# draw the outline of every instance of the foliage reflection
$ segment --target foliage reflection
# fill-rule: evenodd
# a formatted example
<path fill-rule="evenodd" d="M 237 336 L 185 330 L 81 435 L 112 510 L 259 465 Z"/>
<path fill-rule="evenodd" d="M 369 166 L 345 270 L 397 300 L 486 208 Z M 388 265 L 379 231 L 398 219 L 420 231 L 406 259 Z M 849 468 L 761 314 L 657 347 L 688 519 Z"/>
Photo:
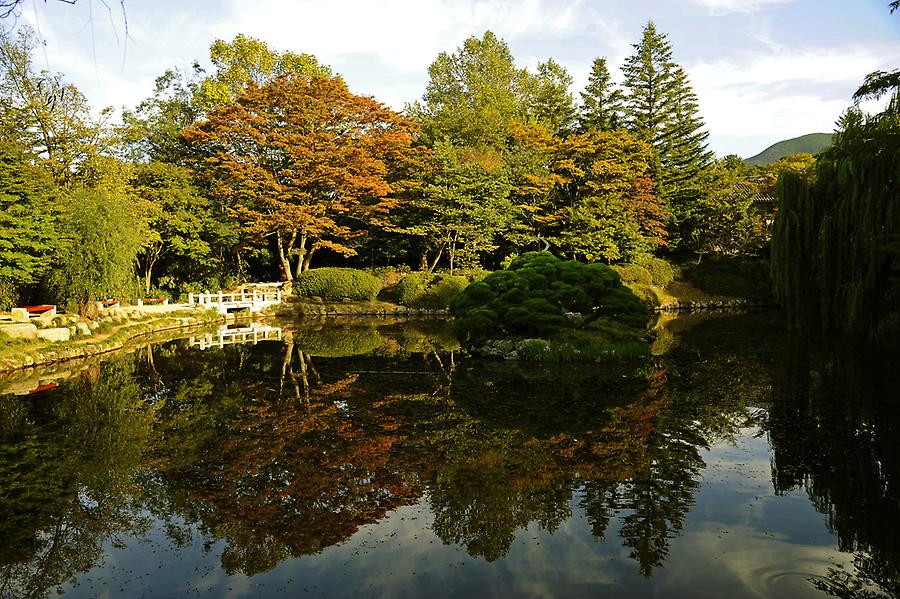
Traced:
<path fill-rule="evenodd" d="M 489 562 L 506 557 L 519 533 L 533 525 L 553 533 L 578 510 L 584 514 L 594 538 L 619 539 L 646 578 L 664 563 L 694 501 L 705 465 L 701 451 L 712 443 L 731 440 L 738 430 L 753 425 L 767 432 L 774 451 L 773 484 L 777 493 L 803 487 L 839 538 L 840 549 L 856 555 L 856 571 L 833 570 L 816 585 L 837 596 L 865 597 L 896 593 L 898 574 L 897 415 L 885 401 L 898 381 L 886 362 L 809 349 L 771 335 L 771 322 L 754 316 L 709 322 L 681 335 L 677 350 L 653 364 L 539 368 L 466 359 L 446 331 L 434 326 L 339 323 L 322 334 L 310 326 L 286 330 L 283 341 L 196 351 L 178 342 L 149 347 L 77 373 L 59 391 L 0 401 L 0 524 L 6 542 L 0 553 L 0 596 L 41 597 L 93 567 L 106 549 L 161 523 L 172 545 L 185 546 L 199 530 L 208 549 L 221 540 L 223 571 L 250 575 L 272 569 L 287 558 L 315 554 L 352 537 L 361 526 L 378 521 L 400 506 L 424 502 L 433 514 L 432 530 L 439 538 Z"/>

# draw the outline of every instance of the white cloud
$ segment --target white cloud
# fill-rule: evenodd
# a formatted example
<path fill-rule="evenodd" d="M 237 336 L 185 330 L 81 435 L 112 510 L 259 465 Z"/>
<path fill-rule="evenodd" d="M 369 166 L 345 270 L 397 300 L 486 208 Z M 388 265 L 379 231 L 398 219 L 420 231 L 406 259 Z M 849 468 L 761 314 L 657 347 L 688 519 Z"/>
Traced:
<path fill-rule="evenodd" d="M 736 12 L 753 12 L 765 9 L 772 6 L 791 4 L 797 0 L 691 0 L 695 3 L 708 9 L 711 13 L 721 15 Z"/>
<path fill-rule="evenodd" d="M 746 138 L 750 145 L 761 139 L 775 141 L 814 132 L 830 132 L 836 120 L 851 102 L 850 96 L 867 73 L 884 66 L 886 53 L 859 47 L 813 48 L 744 53 L 711 62 L 699 62 L 689 67 L 688 71 L 700 101 L 701 109 L 713 139 L 713 146 L 719 153 L 734 152 L 750 155 L 757 152 L 752 147 L 716 147 L 716 139 Z"/>
<path fill-rule="evenodd" d="M 481 34 L 488 28 L 507 40 L 539 32 L 543 35 L 561 34 L 577 24 L 572 14 L 578 3 L 574 1 L 551 5 L 545 0 L 477 2 L 462 3 L 439 0 L 376 0 L 352 4 L 351 19 L 346 12 L 336 10 L 332 0 L 313 0 L 300 4 L 287 4 L 279 0 L 262 0 L 252 3 L 234 0 L 214 28 L 219 37 L 228 37 L 238 31 L 263 38 L 275 47 L 311 52 L 326 61 L 339 62 L 341 57 L 361 53 L 377 55 L 385 64 L 399 69 L 423 71 L 440 51 L 455 49 L 467 36 Z"/>

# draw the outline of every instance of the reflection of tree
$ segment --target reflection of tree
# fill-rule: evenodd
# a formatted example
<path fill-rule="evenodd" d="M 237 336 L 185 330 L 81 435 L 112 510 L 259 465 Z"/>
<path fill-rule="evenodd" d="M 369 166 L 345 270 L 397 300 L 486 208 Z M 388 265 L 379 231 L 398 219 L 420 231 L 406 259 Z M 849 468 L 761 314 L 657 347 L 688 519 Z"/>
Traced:
<path fill-rule="evenodd" d="M 585 511 L 595 536 L 603 538 L 613 514 L 624 513 L 620 534 L 647 576 L 668 554 L 668 539 L 679 529 L 692 502 L 702 462 L 696 448 L 705 443 L 695 430 L 696 413 L 675 410 L 663 390 L 666 382 L 665 368 L 632 375 L 631 384 L 624 384 L 618 370 L 611 377 L 621 386 L 615 404 L 606 406 L 587 390 L 604 391 L 611 380 L 601 376 L 581 376 L 579 384 L 556 384 L 549 396 L 535 392 L 536 386 L 511 385 L 510 381 L 495 378 L 490 386 L 501 391 L 492 393 L 480 387 L 479 401 L 462 400 L 486 416 L 477 419 L 456 407 L 456 426 L 434 435 L 443 456 L 429 488 L 436 534 L 446 542 L 465 544 L 470 553 L 492 560 L 507 554 L 516 532 L 534 522 L 551 532 L 569 517 L 573 486 L 581 486 L 580 505 Z M 508 396 L 510 388 L 529 388 L 528 407 L 521 405 L 522 398 Z M 580 409 L 567 410 L 565 406 L 583 402 L 596 406 L 588 419 Z M 464 381 L 455 381 L 457 393 L 471 393 Z M 523 422 L 522 410 L 532 411 L 528 424 Z M 524 372 L 516 372 L 512 378 L 529 376 Z"/>
<path fill-rule="evenodd" d="M 7 397 L 0 405 L 4 412 L 0 460 L 0 538 L 4 539 L 0 552 L 0 597 L 41 597 L 79 572 L 88 571 L 101 554 L 103 543 L 121 533 L 131 533 L 143 527 L 132 506 L 133 487 L 127 477 L 139 465 L 143 448 L 146 444 L 152 418 L 152 408 L 144 406 L 132 372 L 130 358 L 105 363 L 102 372 L 87 371 L 71 385 L 72 392 L 65 395 L 52 394 L 30 398 L 27 406 Z"/>
<path fill-rule="evenodd" d="M 784 493 L 796 488 L 805 488 L 817 510 L 827 515 L 828 526 L 837 536 L 840 550 L 854 553 L 855 572 L 831 568 L 827 579 L 815 582 L 819 588 L 839 597 L 878 597 L 900 595 L 900 496 L 897 491 L 900 480 L 900 411 L 894 402 L 885 401 L 895 395 L 900 379 L 896 366 L 897 356 L 873 356 L 842 350 L 812 355 L 806 347 L 792 347 L 780 393 L 772 405 L 767 426 L 774 453 L 772 472 L 776 492 Z"/>
<path fill-rule="evenodd" d="M 840 568 L 829 567 L 825 577 L 813 580 L 814 585 L 820 590 L 841 599 L 893 599 L 900 595 L 900 572 L 894 562 L 860 552 L 854 554 L 853 564 L 855 572 Z"/>
<path fill-rule="evenodd" d="M 253 384 L 239 370 L 228 386 L 246 390 L 252 384 L 253 394 L 245 392 L 224 411 L 220 364 L 208 360 L 170 385 L 174 391 L 161 414 L 157 472 L 165 483 L 171 513 L 198 524 L 208 533 L 229 543 L 221 559 L 227 572 L 255 573 L 271 568 L 286 557 L 315 553 L 352 535 L 361 525 L 376 521 L 392 509 L 421 495 L 416 478 L 390 457 L 397 439 L 396 424 L 388 417 L 378 417 L 355 406 L 367 396 L 358 375 L 315 371 L 310 355 L 292 349 L 291 340 L 281 358 L 260 348 L 249 363 L 280 362 L 278 370 L 252 373 Z M 296 368 L 296 377 L 303 380 L 298 397 L 283 397 L 282 374 Z M 189 448 L 172 455 L 171 447 Z M 217 360 L 231 360 L 224 351 Z M 190 414 L 190 421 L 182 420 L 181 414 Z M 214 428 L 215 435 L 201 433 Z"/>
<path fill-rule="evenodd" d="M 526 528 L 531 522 L 537 522 L 542 529 L 553 531 L 570 516 L 571 479 L 569 473 L 558 469 L 549 454 L 535 442 L 523 439 L 507 431 L 487 430 L 472 423 L 463 423 L 452 430 L 453 440 L 442 435 L 442 440 L 450 442 L 429 486 L 431 508 L 434 515 L 433 531 L 445 542 L 465 545 L 470 554 L 483 556 L 490 562 L 508 553 L 517 530 Z"/>
<path fill-rule="evenodd" d="M 283 344 L 265 343 L 195 352 L 175 344 L 162 345 L 103 374 L 87 372 L 82 386 L 90 395 L 68 397 L 19 438 L 12 433 L 31 413 L 20 404 L 4 404 L 0 418 L 10 440 L 5 468 L 28 470 L 31 504 L 20 494 L 15 503 L 40 506 L 21 526 L 8 519 L 10 532 L 24 531 L 2 563 L 20 562 L 37 569 L 47 541 L 30 531 L 50 531 L 62 512 L 72 521 L 73 485 L 108 491 L 111 499 L 92 491 L 107 520 L 89 539 L 106 539 L 113 531 L 135 529 L 127 509 L 129 502 L 163 520 L 172 543 L 187 544 L 196 526 L 208 539 L 225 541 L 222 564 L 225 571 L 251 574 L 269 569 L 288 557 L 316 553 L 353 535 L 360 526 L 377 521 L 395 508 L 427 496 L 434 513 L 434 531 L 444 542 L 464 545 L 470 554 L 493 561 L 507 554 L 518 532 L 533 525 L 553 532 L 570 516 L 574 488 L 596 537 L 610 536 L 610 522 L 620 522 L 618 533 L 645 575 L 661 564 L 692 503 L 701 462 L 698 450 L 708 439 L 729 434 L 744 412 L 744 399 L 725 401 L 722 390 L 731 382 L 719 372 L 711 381 L 697 379 L 690 370 L 651 365 L 542 369 L 459 359 L 439 333 L 339 325 L 320 341 L 298 338 L 316 334 L 311 327 L 285 334 Z M 89 567 L 100 551 L 74 539 L 64 574 L 56 573 L 46 579 L 65 580 L 71 573 Z M 388 337 L 372 352 L 371 330 Z M 51 443 L 52 429 L 70 432 Z M 152 406 L 141 406 L 141 388 Z M 63 497 L 67 503 L 53 504 L 52 497 Z M 305 351 L 319 346 L 321 356 Z"/>

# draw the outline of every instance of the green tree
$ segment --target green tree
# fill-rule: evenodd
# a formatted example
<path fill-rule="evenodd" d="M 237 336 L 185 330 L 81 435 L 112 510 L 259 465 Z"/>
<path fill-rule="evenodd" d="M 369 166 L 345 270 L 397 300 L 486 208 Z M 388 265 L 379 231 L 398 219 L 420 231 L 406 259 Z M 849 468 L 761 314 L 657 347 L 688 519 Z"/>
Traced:
<path fill-rule="evenodd" d="M 552 221 L 559 225 L 551 239 L 569 255 L 590 261 L 634 260 L 647 255 L 662 244 L 663 230 L 662 223 L 666 217 L 649 183 L 654 154 L 649 145 L 624 130 L 609 132 L 594 131 L 569 137 L 560 144 L 553 167 L 560 179 L 556 189 L 556 212 Z"/>
<path fill-rule="evenodd" d="M 19 28 L 15 38 L 9 31 L 0 31 L 0 131 L 4 138 L 13 140 L 26 146 L 43 159 L 58 183 L 70 183 L 75 167 L 97 152 L 103 130 L 101 125 L 93 121 L 86 99 L 76 87 L 65 82 L 61 75 L 43 71 L 36 73 L 33 66 L 32 55 L 41 42 L 32 29 Z"/>
<path fill-rule="evenodd" d="M 481 281 L 471 284 L 450 301 L 450 311 L 454 318 L 454 329 L 471 345 L 490 339 L 535 335 L 547 339 L 567 328 L 574 328 L 576 324 L 564 315 L 568 312 L 578 312 L 584 317 L 578 327 L 583 328 L 601 317 L 606 317 L 639 331 L 646 325 L 649 314 L 647 308 L 621 281 L 617 273 L 608 266 L 560 260 L 548 252 L 528 252 L 514 259 L 506 269 L 491 273 Z"/>
<path fill-rule="evenodd" d="M 195 104 L 205 113 L 231 104 L 252 85 L 259 87 L 279 76 L 291 74 L 309 77 L 322 77 L 333 78 L 334 74 L 328 66 L 320 64 L 314 56 L 307 54 L 299 54 L 288 51 L 280 53 L 269 48 L 265 42 L 239 33 L 231 42 L 218 39 L 210 45 L 210 58 L 216 73 L 199 82 L 194 95 Z"/>
<path fill-rule="evenodd" d="M 882 113 L 866 116 L 857 108 L 851 108 L 841 119 L 832 147 L 818 156 L 814 176 L 804 176 L 788 170 L 780 176 L 776 190 L 778 209 L 772 235 L 772 280 L 776 297 L 784 307 L 793 326 L 823 332 L 834 332 L 856 336 L 871 343 L 885 343 L 893 336 L 900 310 L 900 212 L 898 208 L 897 173 L 900 169 L 900 95 L 895 93 Z"/>
<path fill-rule="evenodd" d="M 29 155 L 23 147 L 8 141 L 0 141 L 0 309 L 8 309 L 15 304 L 24 287 L 38 282 L 47 272 L 59 241 L 57 227 L 56 190 L 47 172 L 33 165 Z"/>
<path fill-rule="evenodd" d="M 416 103 L 408 107 L 410 113 L 421 122 L 423 140 L 428 146 L 445 139 L 456 145 L 501 149 L 505 144 L 510 121 L 525 119 L 525 107 L 522 98 L 523 86 L 527 85 L 528 73 L 516 68 L 511 52 L 504 41 L 488 31 L 480 38 L 470 36 L 454 54 L 440 53 L 428 70 L 430 79 L 423 98 L 424 103 Z"/>
<path fill-rule="evenodd" d="M 182 131 L 200 118 L 202 113 L 195 100 L 198 84 L 199 66 L 195 65 L 193 76 L 188 75 L 178 69 L 170 69 L 156 79 L 153 95 L 143 101 L 133 110 L 125 110 L 122 115 L 123 125 L 118 129 L 119 141 L 126 160 L 146 162 L 155 160 L 170 163 L 181 163 L 186 156 Z"/>
<path fill-rule="evenodd" d="M 708 253 L 727 254 L 755 253 L 768 241 L 764 212 L 754 208 L 754 204 L 765 195 L 765 184 L 746 178 L 743 163 L 730 163 L 724 159 L 715 162 L 706 170 L 703 191 L 681 217 L 685 233 L 683 244 L 701 256 Z"/>
<path fill-rule="evenodd" d="M 65 241 L 57 257 L 49 281 L 51 290 L 59 304 L 75 307 L 82 313 L 89 312 L 94 301 L 105 297 L 126 298 L 137 292 L 135 270 L 138 255 L 149 237 L 147 204 L 129 194 L 127 188 L 131 167 L 110 158 L 94 158 L 83 167 L 73 189 L 65 195 L 62 204 L 62 235 Z"/>
<path fill-rule="evenodd" d="M 657 180 L 664 199 L 670 203 L 677 219 L 681 217 L 684 205 L 697 195 L 700 175 L 713 159 L 707 148 L 708 133 L 703 129 L 704 125 L 694 93 L 684 70 L 673 61 L 671 45 L 666 35 L 658 33 L 654 24 L 651 20 L 644 28 L 641 42 L 633 45 L 635 51 L 625 62 L 622 68 L 625 78 L 624 86 L 627 91 L 624 103 L 627 127 L 640 138 L 650 143 L 659 156 L 660 164 Z"/>
<path fill-rule="evenodd" d="M 445 141 L 435 144 L 433 170 L 426 176 L 421 197 L 412 202 L 420 209 L 421 220 L 411 231 L 424 237 L 428 246 L 437 251 L 428 266 L 432 270 L 446 250 L 451 271 L 459 265 L 469 266 L 477 264 L 478 255 L 495 249 L 497 236 L 511 224 L 511 205 L 508 198 L 510 189 L 507 171 L 501 156 L 494 152 L 452 147 L 451 143 Z"/>
<path fill-rule="evenodd" d="M 163 273 L 155 273 L 158 281 L 161 275 L 174 283 L 200 281 L 222 271 L 222 252 L 238 241 L 231 222 L 222 222 L 213 209 L 212 203 L 196 189 L 187 170 L 178 166 L 157 162 L 145 165 L 136 165 L 129 183 L 130 192 L 145 201 L 148 224 L 148 236 L 138 257 L 145 293 L 150 293 L 155 267 L 161 262 L 164 266 Z"/>
<path fill-rule="evenodd" d="M 539 63 L 536 74 L 525 77 L 526 99 L 526 109 L 531 120 L 546 126 L 548 130 L 557 135 L 563 135 L 572 129 L 576 118 L 576 111 L 573 98 L 569 89 L 573 80 L 564 67 L 551 58 L 545 62 Z"/>
<path fill-rule="evenodd" d="M 593 62 L 590 76 L 584 91 L 580 93 L 582 102 L 578 118 L 579 126 L 582 131 L 594 129 L 604 131 L 616 129 L 622 125 L 623 99 L 623 93 L 616 86 L 612 80 L 605 57 L 597 57 Z"/>

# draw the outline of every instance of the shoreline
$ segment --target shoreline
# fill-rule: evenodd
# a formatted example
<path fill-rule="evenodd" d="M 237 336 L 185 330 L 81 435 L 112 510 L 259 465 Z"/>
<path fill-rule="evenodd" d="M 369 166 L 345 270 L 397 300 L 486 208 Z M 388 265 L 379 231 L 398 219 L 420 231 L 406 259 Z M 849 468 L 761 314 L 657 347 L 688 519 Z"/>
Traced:
<path fill-rule="evenodd" d="M 224 316 L 214 313 L 204 311 L 189 315 L 174 313 L 121 324 L 106 336 L 97 340 L 86 338 L 65 342 L 46 341 L 42 343 L 22 342 L 13 342 L 0 353 L 0 374 L 6 374 L 30 368 L 56 364 L 76 359 L 98 356 L 122 349 L 136 340 L 149 335 L 168 331 L 183 330 L 236 320 L 233 316 Z"/>

